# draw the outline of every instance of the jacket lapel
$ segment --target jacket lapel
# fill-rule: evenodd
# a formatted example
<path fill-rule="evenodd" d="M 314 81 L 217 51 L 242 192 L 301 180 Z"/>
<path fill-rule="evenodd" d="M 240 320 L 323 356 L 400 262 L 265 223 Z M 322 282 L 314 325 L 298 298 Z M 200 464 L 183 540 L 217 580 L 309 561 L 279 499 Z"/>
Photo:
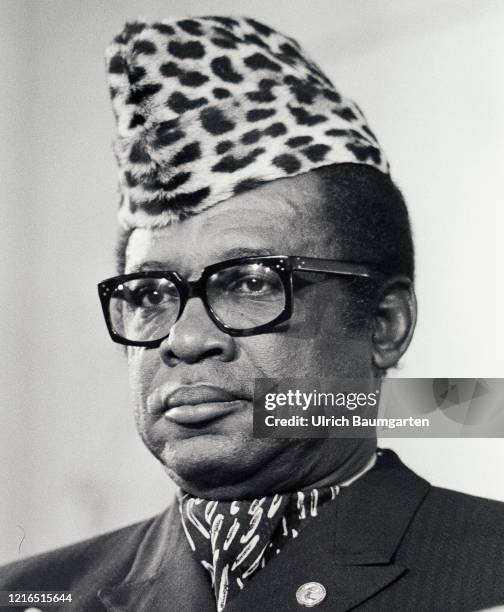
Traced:
<path fill-rule="evenodd" d="M 130 571 L 126 577 L 120 584 L 107 587 L 100 590 L 98 596 L 107 610 L 117 612 L 193 612 L 197 610 L 203 612 L 215 612 L 215 601 L 206 572 L 195 559 L 182 528 L 176 504 L 173 504 L 169 509 L 158 517 L 141 543 Z"/>
<path fill-rule="evenodd" d="M 301 612 L 303 608 L 296 602 L 296 591 L 301 585 L 311 582 L 321 583 L 325 588 L 327 593 L 326 597 L 315 609 L 319 612 L 342 612 L 350 609 L 373 595 L 402 574 L 406 568 L 393 565 L 380 565 L 360 566 L 343 563 L 339 564 L 335 561 L 335 527 L 337 523 L 333 520 L 334 510 L 321 512 L 318 518 L 305 526 L 297 539 L 292 541 L 284 547 L 279 555 L 273 559 L 253 577 L 250 584 L 236 597 L 227 604 L 225 612 L 252 612 L 256 610 L 262 610 L 266 612 L 293 611 Z"/>
<path fill-rule="evenodd" d="M 326 598 L 314 608 L 318 611 L 345 612 L 364 602 L 407 573 L 408 568 L 393 563 L 393 556 L 409 524 L 431 486 L 405 467 L 392 451 L 381 451 L 381 455 L 375 467 L 348 488 L 342 488 L 336 501 L 323 507 L 318 518 L 308 523 L 297 538 L 285 546 L 283 550 L 252 578 L 251 584 L 227 604 L 225 612 L 251 612 L 258 609 L 274 612 L 295 610 L 299 612 L 304 608 L 297 603 L 296 590 L 306 582 L 319 582 L 326 588 Z"/>
<path fill-rule="evenodd" d="M 266 612 L 291 611 L 304 609 L 296 602 L 296 591 L 303 584 L 316 581 L 322 584 L 327 592 L 326 598 L 316 607 L 317 611 L 345 612 L 364 602 L 407 573 L 408 568 L 393 563 L 393 556 L 406 530 L 429 488 L 429 484 L 406 468 L 392 451 L 383 451 L 375 467 L 352 485 L 342 489 L 336 501 L 322 507 L 318 518 L 307 523 L 297 538 L 289 542 L 278 555 L 253 576 L 247 587 L 227 604 L 225 612 L 251 612 L 260 609 Z M 195 560 L 181 526 L 177 508 L 173 506 L 156 520 L 141 544 L 130 572 L 121 584 L 102 589 L 98 594 L 107 609 L 116 612 L 197 612 L 216 611 L 215 601 L 206 572 Z"/>

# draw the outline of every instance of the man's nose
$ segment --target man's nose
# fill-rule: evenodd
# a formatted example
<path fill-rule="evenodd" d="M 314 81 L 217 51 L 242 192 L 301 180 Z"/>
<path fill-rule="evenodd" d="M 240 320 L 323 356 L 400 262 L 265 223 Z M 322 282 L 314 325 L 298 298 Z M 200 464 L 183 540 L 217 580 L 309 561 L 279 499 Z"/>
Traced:
<path fill-rule="evenodd" d="M 160 347 L 162 360 L 170 367 L 182 362 L 194 364 L 207 358 L 214 358 L 224 361 L 230 361 L 236 356 L 236 344 L 233 337 L 221 331 L 209 317 L 201 299 L 197 298 L 190 298 L 186 304 L 181 317 L 172 327 L 169 336 L 162 343 Z"/>

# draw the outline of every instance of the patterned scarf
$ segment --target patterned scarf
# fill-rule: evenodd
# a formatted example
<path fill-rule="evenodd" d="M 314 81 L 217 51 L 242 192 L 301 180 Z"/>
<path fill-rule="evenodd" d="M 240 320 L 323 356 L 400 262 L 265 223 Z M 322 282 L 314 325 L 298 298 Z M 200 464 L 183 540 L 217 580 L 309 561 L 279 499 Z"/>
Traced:
<path fill-rule="evenodd" d="M 192 550 L 209 574 L 216 599 L 218 612 L 224 610 L 226 603 L 244 587 L 247 580 L 273 556 L 279 554 L 286 542 L 297 537 L 309 517 L 317 517 L 319 508 L 325 502 L 336 499 L 341 487 L 337 485 L 290 494 L 269 496 L 258 499 L 227 502 L 223 501 L 211 501 L 194 497 L 181 491 L 179 495 L 179 506 L 183 527 Z"/>

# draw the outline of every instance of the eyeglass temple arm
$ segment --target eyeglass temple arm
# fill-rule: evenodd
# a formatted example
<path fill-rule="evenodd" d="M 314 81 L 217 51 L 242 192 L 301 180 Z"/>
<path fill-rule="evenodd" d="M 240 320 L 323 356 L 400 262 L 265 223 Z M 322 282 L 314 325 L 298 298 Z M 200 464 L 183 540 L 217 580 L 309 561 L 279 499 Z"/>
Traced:
<path fill-rule="evenodd" d="M 311 272 L 333 273 L 337 274 L 370 278 L 376 275 L 372 271 L 368 266 L 364 265 L 344 262 L 326 259 L 305 257 L 292 256 L 290 258 L 291 267 L 296 270 Z"/>

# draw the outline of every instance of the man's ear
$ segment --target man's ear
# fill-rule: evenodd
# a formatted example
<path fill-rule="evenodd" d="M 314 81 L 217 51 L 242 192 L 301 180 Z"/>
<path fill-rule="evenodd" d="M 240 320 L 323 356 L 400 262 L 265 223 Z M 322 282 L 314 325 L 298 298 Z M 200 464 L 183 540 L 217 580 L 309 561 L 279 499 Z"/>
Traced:
<path fill-rule="evenodd" d="M 372 347 L 374 366 L 382 370 L 395 366 L 407 349 L 412 338 L 416 322 L 417 310 L 416 298 L 411 280 L 404 276 L 396 276 L 385 281 L 381 288 L 373 318 Z"/>

